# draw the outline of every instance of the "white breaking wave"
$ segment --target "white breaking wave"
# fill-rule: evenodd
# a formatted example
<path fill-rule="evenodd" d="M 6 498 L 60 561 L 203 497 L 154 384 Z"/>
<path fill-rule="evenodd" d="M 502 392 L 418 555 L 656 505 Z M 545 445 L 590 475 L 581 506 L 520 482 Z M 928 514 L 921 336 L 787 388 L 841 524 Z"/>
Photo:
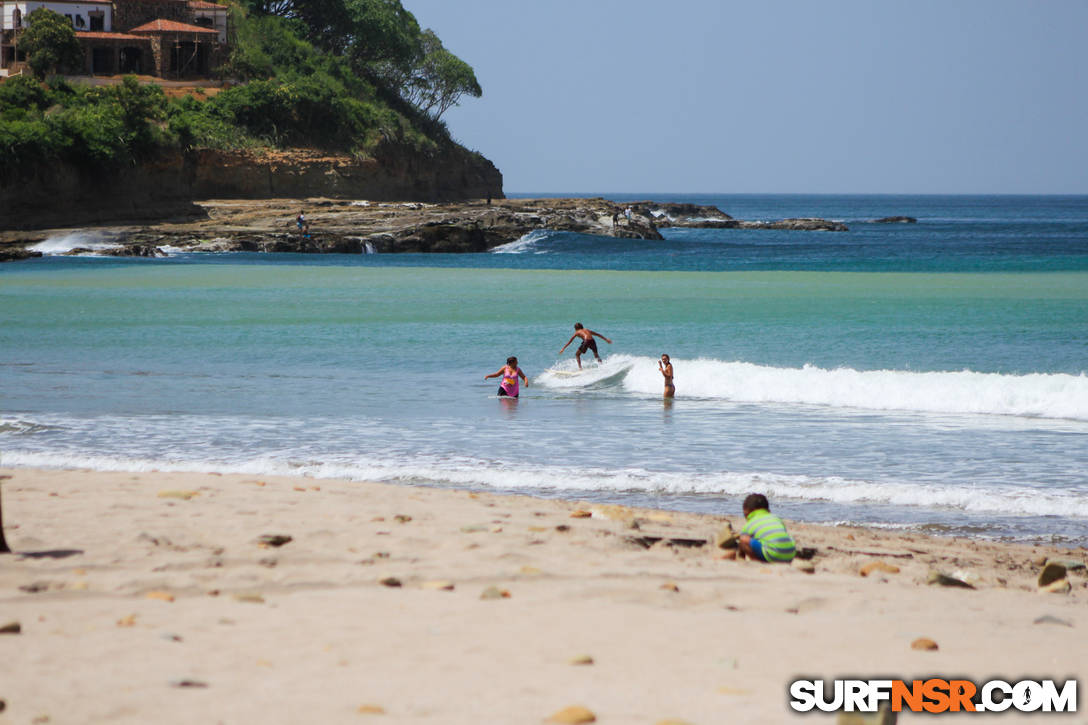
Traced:
<path fill-rule="evenodd" d="M 898 411 L 962 415 L 995 415 L 1088 421 L 1088 376 L 1057 373 L 1017 375 L 966 371 L 917 372 L 896 370 L 858 370 L 850 368 L 825 369 L 809 365 L 799 368 L 785 368 L 710 359 L 681 360 L 673 358 L 677 398 L 720 400 L 754 404 L 795 404 L 882 411 Z M 625 391 L 638 395 L 661 396 L 663 385 L 656 358 L 613 355 L 599 369 L 582 359 L 588 371 L 575 378 L 544 373 L 537 379 L 542 386 L 558 389 L 584 387 L 626 370 L 619 383 Z"/>
<path fill-rule="evenodd" d="M 495 254 L 518 254 L 532 252 L 536 252 L 536 244 L 549 236 L 548 230 L 533 230 L 514 241 L 492 248 L 490 251 Z"/>
<path fill-rule="evenodd" d="M 61 235 L 53 236 L 30 247 L 34 251 L 38 251 L 47 256 L 63 254 L 77 248 L 85 248 L 95 251 L 119 247 L 120 245 L 112 241 L 107 240 L 103 235 L 97 233 L 82 231 L 77 231 Z"/>
<path fill-rule="evenodd" d="M 169 461 L 90 455 L 6 451 L 2 459 L 5 466 L 55 468 L 86 468 L 109 471 L 142 472 L 152 471 L 233 473 L 260 476 L 283 475 L 399 483 L 426 483 L 460 487 L 547 491 L 563 494 L 642 492 L 660 494 L 710 494 L 742 496 L 756 489 L 772 498 L 842 504 L 879 504 L 918 508 L 952 509 L 975 514 L 1088 517 L 1088 499 L 1078 493 L 997 486 L 941 485 L 906 482 L 879 482 L 759 472 L 720 472 L 706 473 L 649 471 L 639 468 L 618 469 L 552 465 L 515 466 L 468 458 L 456 461 L 417 457 L 401 460 L 358 459 L 321 462 L 262 457 L 241 461 Z"/>
<path fill-rule="evenodd" d="M 576 360 L 570 358 L 541 373 L 533 379 L 533 384 L 538 384 L 551 389 L 572 390 L 591 387 L 595 388 L 612 383 L 619 384 L 624 376 L 637 362 L 645 359 L 624 355 L 614 355 L 603 358 L 603 362 L 598 365 L 590 352 L 582 356 L 583 368 L 579 371 Z"/>

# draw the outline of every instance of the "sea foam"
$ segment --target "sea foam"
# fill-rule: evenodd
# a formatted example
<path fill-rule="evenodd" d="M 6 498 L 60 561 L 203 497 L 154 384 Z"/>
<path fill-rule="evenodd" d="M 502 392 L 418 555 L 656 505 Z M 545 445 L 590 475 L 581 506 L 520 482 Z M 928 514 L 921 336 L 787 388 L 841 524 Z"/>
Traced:
<path fill-rule="evenodd" d="M 219 472 L 261 476 L 284 475 L 410 484 L 442 485 L 461 488 L 531 491 L 559 495 L 619 494 L 710 495 L 739 497 L 758 489 L 773 499 L 830 503 L 843 505 L 869 504 L 953 510 L 982 515 L 1088 517 L 1088 499 L 1076 492 L 1021 488 L 999 485 L 981 486 L 920 483 L 907 481 L 881 482 L 751 471 L 694 473 L 650 471 L 639 468 L 602 468 L 577 465 L 510 465 L 469 458 L 456 462 L 418 455 L 402 460 L 361 456 L 335 461 L 311 461 L 265 456 L 233 461 L 186 460 L 157 460 L 125 457 L 6 451 L 3 465 L 21 467 L 68 468 L 134 472 Z"/>
<path fill-rule="evenodd" d="M 512 242 L 495 247 L 490 250 L 492 254 L 516 254 L 537 252 L 536 246 L 539 242 L 544 240 L 549 237 L 550 233 L 548 230 L 534 230 L 523 235 L 518 239 Z"/>
<path fill-rule="evenodd" d="M 55 235 L 30 247 L 34 251 L 38 251 L 47 256 L 63 254 L 77 248 L 84 248 L 95 251 L 118 247 L 118 244 L 97 233 L 82 231 L 77 231 L 59 235 Z"/>
<path fill-rule="evenodd" d="M 1056 373 L 1019 375 L 965 371 L 918 372 L 898 370 L 858 370 L 850 368 L 827 369 L 809 365 L 798 368 L 773 367 L 743 362 L 708 359 L 683 360 L 673 358 L 677 397 L 757 404 L 794 404 L 881 411 L 894 411 L 962 415 L 994 415 L 1088 421 L 1088 376 Z M 584 374 L 572 378 L 546 373 L 537 380 L 541 385 L 556 389 L 584 387 L 614 378 L 616 385 L 631 394 L 660 396 L 663 385 L 656 358 L 613 355 L 599 368 L 589 364 Z"/>

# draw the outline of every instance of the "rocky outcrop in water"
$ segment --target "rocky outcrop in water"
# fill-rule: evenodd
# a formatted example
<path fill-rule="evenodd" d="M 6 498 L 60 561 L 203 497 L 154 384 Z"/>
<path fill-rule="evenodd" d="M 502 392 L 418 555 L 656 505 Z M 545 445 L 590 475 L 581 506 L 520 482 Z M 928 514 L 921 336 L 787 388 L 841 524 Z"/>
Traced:
<path fill-rule="evenodd" d="M 567 231 L 599 236 L 660 240 L 660 233 L 649 217 L 634 213 L 628 221 L 619 205 L 600 198 L 592 199 L 495 200 L 491 205 L 482 200 L 458 204 L 398 203 L 320 199 L 237 200 L 200 202 L 203 218 L 150 225 L 133 225 L 94 231 L 93 248 L 77 244 L 69 253 L 121 256 L 161 256 L 165 247 L 187 251 L 225 252 L 234 251 L 312 253 L 483 252 L 518 239 L 535 230 Z M 7 245 L 25 247 L 55 236 L 78 233 L 70 229 L 7 235 Z M 305 213 L 309 234 L 300 233 L 294 220 L 300 211 Z M 0 249 L 5 243 L 5 234 L 0 234 Z"/>
<path fill-rule="evenodd" d="M 33 251 L 17 246 L 0 246 L 0 262 L 16 261 L 43 256 L 41 251 Z"/>
<path fill-rule="evenodd" d="M 661 203 L 649 201 L 640 201 L 628 205 L 640 213 L 650 217 L 658 228 L 665 227 L 739 229 L 797 230 L 812 231 L 848 231 L 848 227 L 843 223 L 817 218 L 794 218 L 770 221 L 749 221 L 736 219 L 715 206 L 674 203 Z"/>
<path fill-rule="evenodd" d="M 628 204 L 637 214 L 650 217 L 658 228 L 674 226 L 720 228 L 735 228 L 732 223 L 735 219 L 715 206 L 686 203 L 665 203 L 649 201 L 641 201 Z"/>
<path fill-rule="evenodd" d="M 41 255 L 31 248 L 43 240 L 72 236 L 78 240 L 69 253 L 120 256 L 164 256 L 168 250 L 209 252 L 372 253 L 444 253 L 485 252 L 539 230 L 564 231 L 604 237 L 661 240 L 660 226 L 807 231 L 848 231 L 843 223 L 816 218 L 799 218 L 770 221 L 737 220 L 713 206 L 648 202 L 618 203 L 602 199 L 495 199 L 491 204 L 483 200 L 455 203 L 390 202 L 314 198 L 306 199 L 212 200 L 195 203 L 197 216 L 152 224 L 23 232 L 0 232 L 0 261 Z M 309 234 L 299 232 L 294 218 L 302 210 L 309 224 Z"/>
<path fill-rule="evenodd" d="M 274 202 L 261 202 L 252 206 L 217 207 L 207 223 L 170 230 L 157 228 L 149 234 L 171 233 L 169 244 L 188 250 L 228 250 L 360 253 L 435 252 L 443 253 L 482 252 L 516 240 L 535 230 L 569 231 L 592 235 L 661 240 L 661 235 L 648 219 L 634 217 L 613 225 L 618 206 L 603 199 L 552 199 L 548 200 L 501 200 L 489 205 L 482 201 L 462 204 L 381 203 L 316 200 L 301 204 L 278 205 Z M 309 236 L 299 233 L 293 219 L 302 206 L 309 225 Z M 139 229 L 130 237 L 148 243 L 161 243 L 149 238 Z M 205 230 L 216 235 L 210 239 L 201 239 Z"/>
<path fill-rule="evenodd" d="M 899 215 L 895 216 L 890 216 L 876 219 L 871 223 L 879 223 L 883 224 L 894 223 L 917 223 L 917 218 L 906 216 Z"/>
<path fill-rule="evenodd" d="M 167 257 L 167 253 L 158 247 L 151 244 L 132 243 L 123 243 L 119 246 L 96 249 L 81 247 L 76 247 L 64 253 L 64 256 L 79 256 L 91 254 L 102 256 L 129 257 Z"/>
<path fill-rule="evenodd" d="M 842 232 L 850 230 L 844 223 L 818 218 L 791 218 L 777 221 L 740 221 L 737 228 L 744 229 L 758 229 L 804 231 L 827 231 Z"/>

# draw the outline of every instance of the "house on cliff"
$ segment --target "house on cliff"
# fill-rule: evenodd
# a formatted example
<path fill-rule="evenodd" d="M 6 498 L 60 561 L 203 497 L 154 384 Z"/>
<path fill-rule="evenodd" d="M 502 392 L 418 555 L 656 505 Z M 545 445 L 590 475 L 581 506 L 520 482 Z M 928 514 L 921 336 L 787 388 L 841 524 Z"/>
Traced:
<path fill-rule="evenodd" d="M 204 0 L 0 0 L 0 76 L 18 74 L 25 68 L 25 58 L 18 48 L 19 34 L 27 27 L 30 13 L 39 8 L 47 8 L 65 17 L 71 22 L 84 53 L 83 75 L 143 74 L 166 79 L 208 78 L 227 50 L 228 7 Z"/>

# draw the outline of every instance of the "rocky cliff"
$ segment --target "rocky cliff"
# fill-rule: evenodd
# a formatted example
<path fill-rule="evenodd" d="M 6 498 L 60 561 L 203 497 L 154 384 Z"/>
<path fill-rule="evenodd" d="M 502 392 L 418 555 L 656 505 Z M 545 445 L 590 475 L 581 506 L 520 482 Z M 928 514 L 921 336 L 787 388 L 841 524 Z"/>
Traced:
<path fill-rule="evenodd" d="M 451 144 L 436 152 L 427 154 L 398 148 L 384 150 L 377 158 L 362 159 L 304 151 L 249 153 L 201 151 L 165 155 L 138 165 L 105 171 L 88 171 L 61 164 L 0 175 L 0 224 L 5 230 L 27 229 L 203 216 L 203 210 L 193 200 L 330 197 L 343 199 L 448 201 L 502 196 L 502 175 L 490 160 Z"/>

